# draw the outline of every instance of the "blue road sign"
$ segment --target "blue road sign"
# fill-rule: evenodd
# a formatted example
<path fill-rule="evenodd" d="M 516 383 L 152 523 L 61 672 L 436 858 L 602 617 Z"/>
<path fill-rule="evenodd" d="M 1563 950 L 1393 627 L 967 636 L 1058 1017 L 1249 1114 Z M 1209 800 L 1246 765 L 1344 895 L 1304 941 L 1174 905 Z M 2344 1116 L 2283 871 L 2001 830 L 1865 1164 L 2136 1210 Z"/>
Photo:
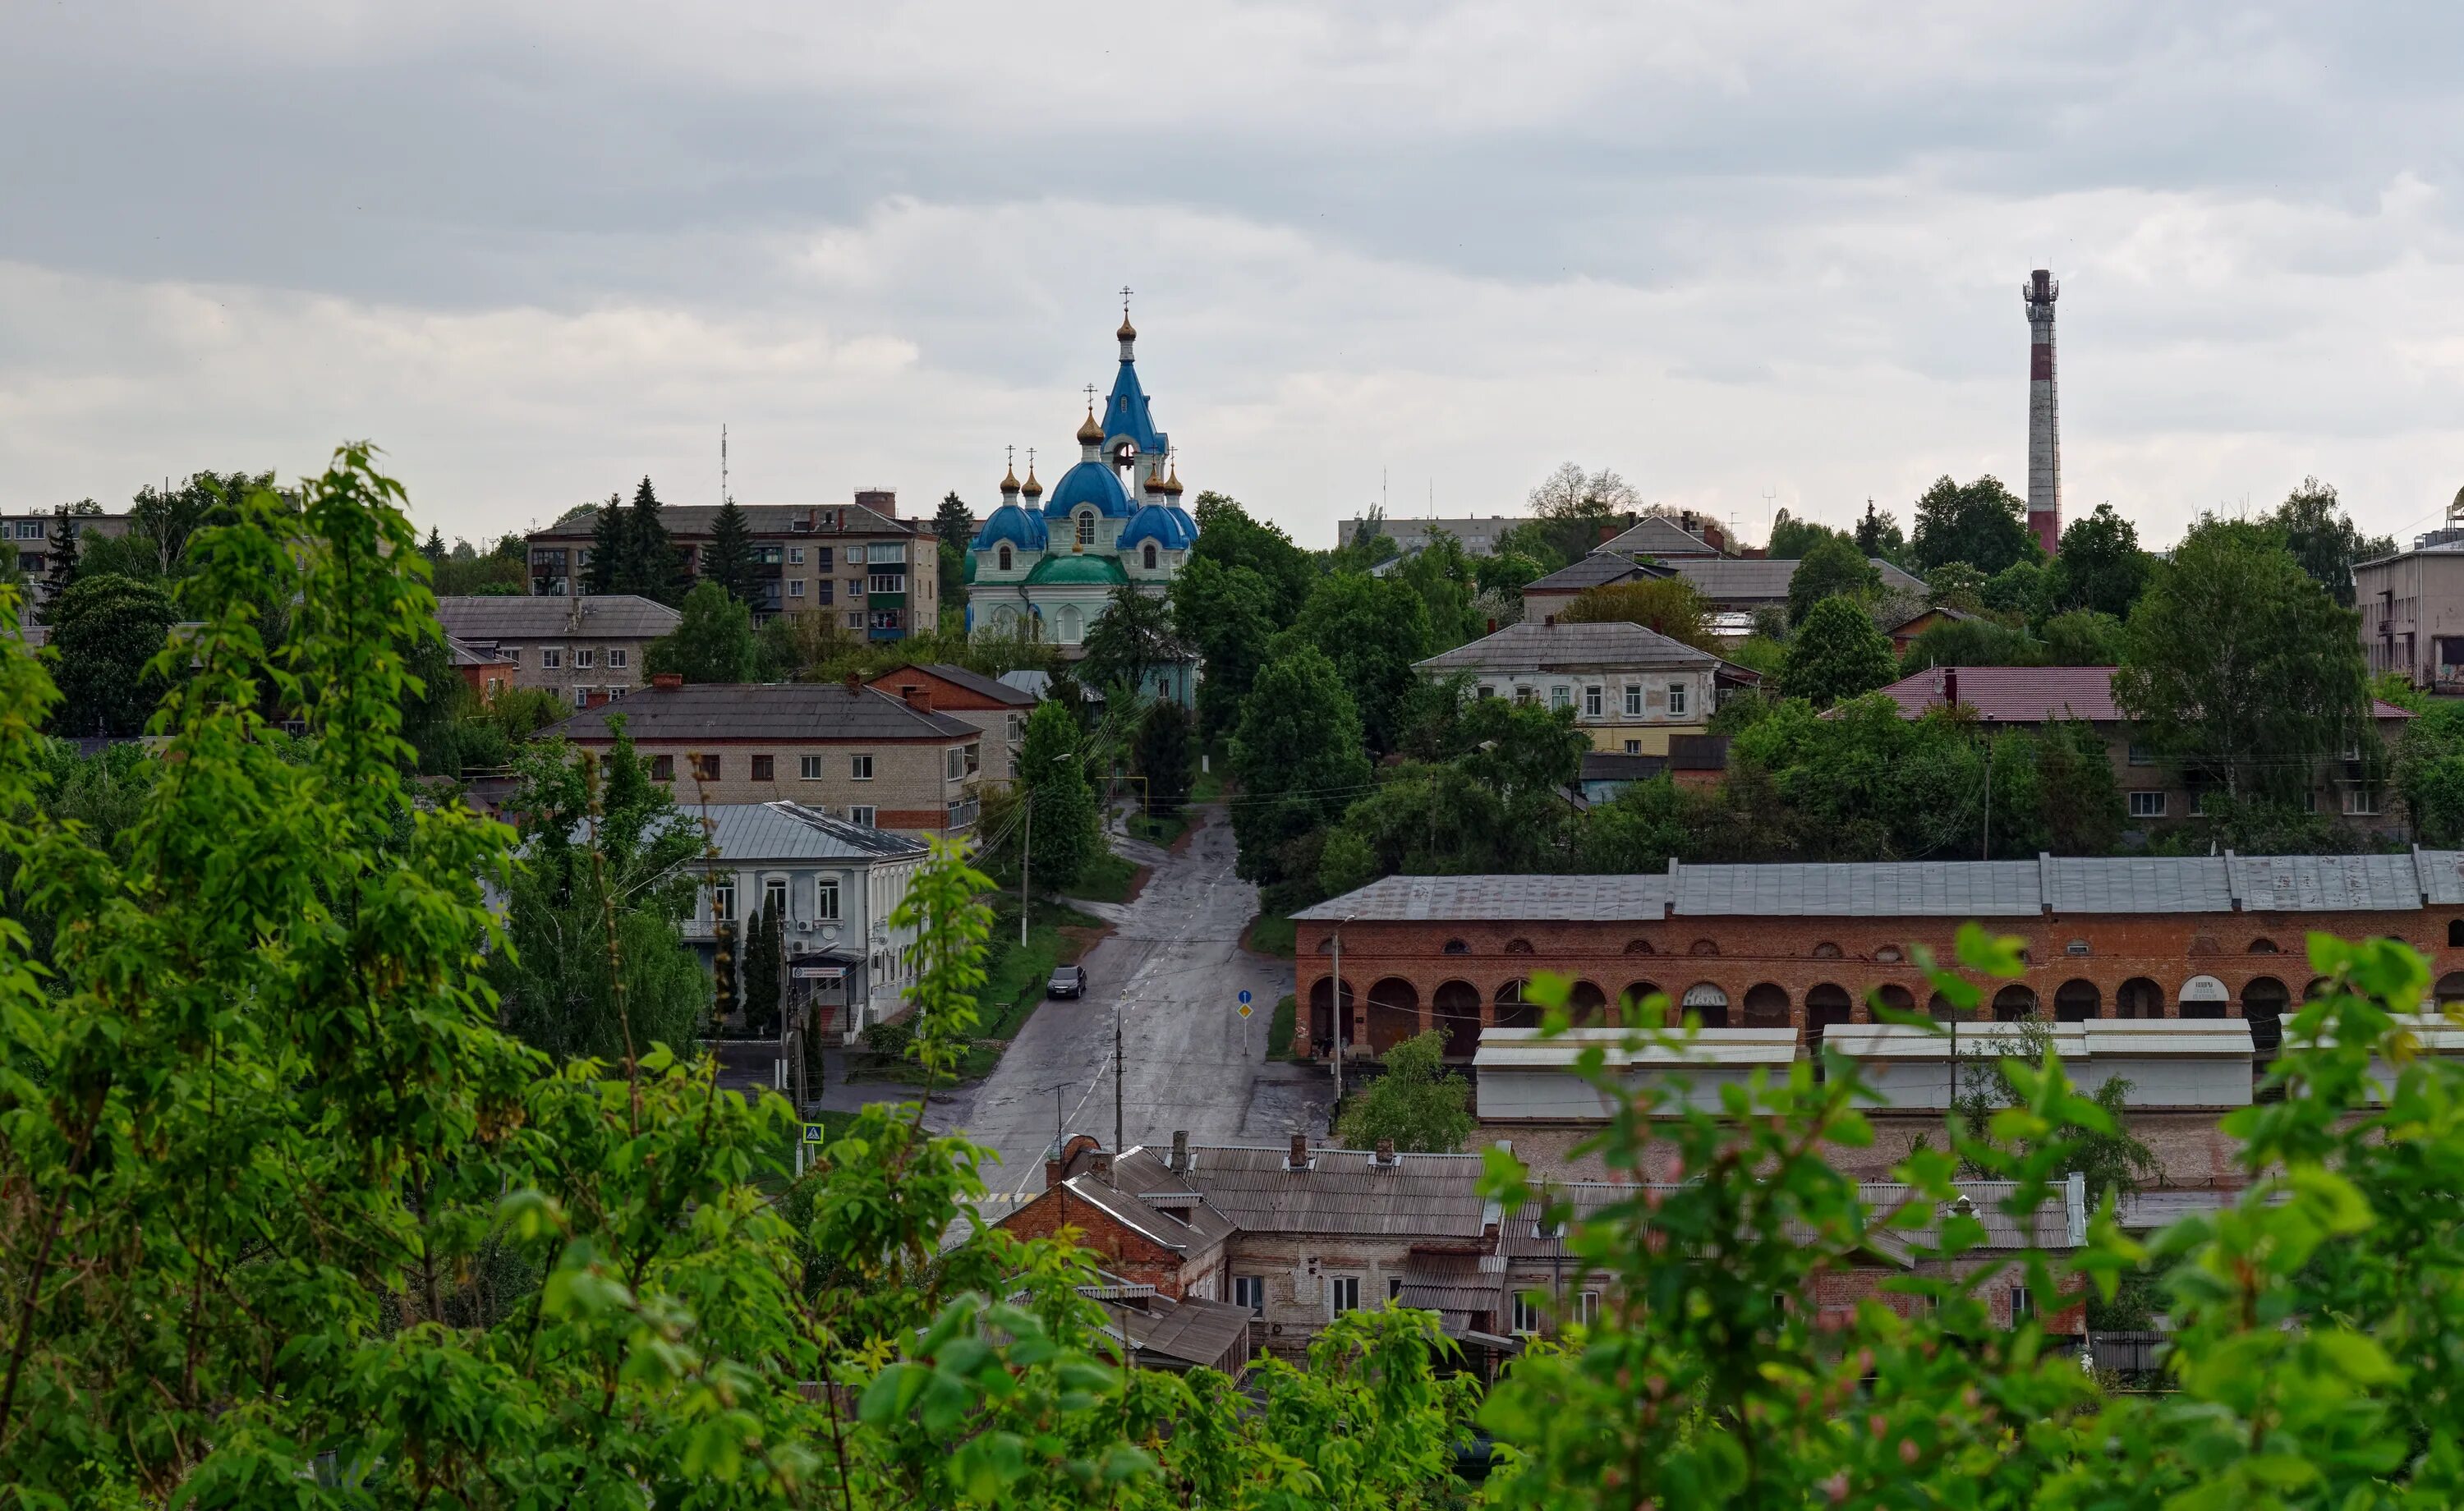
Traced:
<path fill-rule="evenodd" d="M 1249 1005 L 1252 1001 L 1252 993 L 1244 988 L 1238 995 L 1238 1001 L 1243 1005 Z"/>

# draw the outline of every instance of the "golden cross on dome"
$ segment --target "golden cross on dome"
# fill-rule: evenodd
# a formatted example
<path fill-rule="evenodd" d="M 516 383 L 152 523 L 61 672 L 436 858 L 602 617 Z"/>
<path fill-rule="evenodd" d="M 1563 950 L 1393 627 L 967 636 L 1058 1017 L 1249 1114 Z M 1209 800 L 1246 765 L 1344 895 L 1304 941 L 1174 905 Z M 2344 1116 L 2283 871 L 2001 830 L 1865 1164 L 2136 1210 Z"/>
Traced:
<path fill-rule="evenodd" d="M 1030 473 L 1032 474 L 1034 469 L 1036 452 L 1035 448 L 1029 447 Z"/>
<path fill-rule="evenodd" d="M 1096 385 L 1089 383 L 1084 388 L 1087 395 L 1089 408 L 1090 413 L 1094 398 L 1097 391 Z"/>
<path fill-rule="evenodd" d="M 1015 450 L 1015 445 L 1005 447 L 1005 460 L 1008 464 L 1009 470 L 1014 471 Z"/>
<path fill-rule="evenodd" d="M 1124 316 L 1126 319 L 1129 314 L 1129 303 L 1133 291 L 1130 287 L 1125 284 L 1120 291 L 1124 303 Z"/>

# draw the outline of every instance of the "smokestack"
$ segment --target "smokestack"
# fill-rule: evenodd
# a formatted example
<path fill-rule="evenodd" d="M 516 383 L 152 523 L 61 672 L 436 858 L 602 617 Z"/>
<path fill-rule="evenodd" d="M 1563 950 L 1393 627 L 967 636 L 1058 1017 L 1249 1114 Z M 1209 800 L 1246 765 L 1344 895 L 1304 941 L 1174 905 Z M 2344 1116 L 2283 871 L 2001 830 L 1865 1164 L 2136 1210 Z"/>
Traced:
<path fill-rule="evenodd" d="M 1187 1130 L 1175 1130 L 1172 1139 L 1172 1150 L 1169 1167 L 1177 1174 L 1186 1174 L 1190 1167 L 1189 1154 L 1189 1136 Z"/>
<path fill-rule="evenodd" d="M 2059 289 L 2047 271 L 2039 268 L 2023 287 L 2023 298 L 2032 333 L 2029 422 L 2028 527 L 2049 558 L 2057 552 L 2061 527 L 2060 516 L 2055 331 L 2055 308 Z"/>

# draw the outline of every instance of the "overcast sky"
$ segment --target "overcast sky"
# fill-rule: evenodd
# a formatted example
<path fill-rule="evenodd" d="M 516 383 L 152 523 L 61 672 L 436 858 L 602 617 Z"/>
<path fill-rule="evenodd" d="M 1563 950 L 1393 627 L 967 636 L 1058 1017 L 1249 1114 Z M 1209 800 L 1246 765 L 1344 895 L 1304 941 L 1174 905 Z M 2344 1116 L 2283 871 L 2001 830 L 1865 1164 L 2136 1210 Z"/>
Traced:
<path fill-rule="evenodd" d="M 1991 472 L 2024 490 L 2027 333 L 2017 290 L 2033 266 L 2058 277 L 2065 514 L 2109 499 L 2161 544 L 2201 509 L 2269 506 L 2309 472 L 2335 483 L 2365 528 L 2409 537 L 2464 484 L 2464 210 L 2458 204 L 2464 12 L 2450 5 L 1493 4 L 1289 5 L 735 4 L 16 0 L 0 62 L 0 508 L 92 497 L 118 508 L 142 482 L 209 467 L 309 471 L 345 435 L 384 445 L 422 520 L 477 539 L 653 477 L 670 502 L 715 502 L 722 422 L 740 502 L 828 502 L 888 485 L 916 513 L 952 489 L 986 507 L 1009 444 L 1069 459 L 1086 383 L 1110 383 L 1121 284 L 1133 286 L 1143 377 L 1191 487 L 1229 491 L 1314 547 L 1385 486 L 1393 512 L 1507 513 L 1559 460 L 1617 468 L 1650 498 L 1734 518 L 1758 539 L 1772 509 L 1845 523 L 1872 497 L 1900 515 L 1935 475 Z"/>

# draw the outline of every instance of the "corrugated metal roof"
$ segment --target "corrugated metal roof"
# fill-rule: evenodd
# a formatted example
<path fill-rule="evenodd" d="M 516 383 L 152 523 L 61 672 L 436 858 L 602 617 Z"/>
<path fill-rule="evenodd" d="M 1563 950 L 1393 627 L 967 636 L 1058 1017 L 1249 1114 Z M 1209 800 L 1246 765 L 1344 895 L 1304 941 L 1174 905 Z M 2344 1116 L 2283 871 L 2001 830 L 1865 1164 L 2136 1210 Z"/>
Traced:
<path fill-rule="evenodd" d="M 798 803 L 784 800 L 767 803 L 712 804 L 686 810 L 688 819 L 702 817 L 722 861 L 748 863 L 762 861 L 861 861 L 923 855 L 929 847 L 908 837 L 842 821 Z"/>
<path fill-rule="evenodd" d="M 1430 671 L 1534 668 L 1544 670 L 1602 667 L 1698 667 L 1717 663 L 1718 657 L 1630 622 L 1548 623 L 1527 619 L 1485 637 L 1417 663 L 1418 668 Z"/>
<path fill-rule="evenodd" d="M 1654 921 L 1665 917 L 1670 878 L 1663 874 L 1598 876 L 1538 876 L 1387 877 L 1349 895 L 1316 905 L 1292 916 L 1309 922 L 1439 920 L 1487 921 Z"/>
<path fill-rule="evenodd" d="M 2429 903 L 2435 904 L 2464 904 L 2464 853 L 2449 851 L 2415 851 L 2415 856 L 2420 887 Z"/>
<path fill-rule="evenodd" d="M 608 718 L 622 715 L 631 737 L 638 741 L 717 740 L 871 740 L 973 738 L 981 734 L 976 726 L 948 715 L 915 710 L 900 699 L 871 687 L 849 689 L 842 684 L 703 684 L 672 689 L 653 688 L 618 702 L 580 712 L 539 733 L 541 738 L 561 736 L 580 740 L 606 739 Z"/>
<path fill-rule="evenodd" d="M 1523 595 L 1560 593 L 1573 594 L 1594 587 L 1618 583 L 1644 576 L 1644 572 L 1631 558 L 1610 555 L 1592 555 L 1527 584 L 1522 590 Z"/>
<path fill-rule="evenodd" d="M 561 638 L 655 638 L 667 634 L 681 622 L 679 611 L 637 595 L 565 597 L 504 595 L 442 597 L 436 600 L 438 622 L 449 636 L 471 641 L 526 641 Z"/>
<path fill-rule="evenodd" d="M 1754 865 L 1686 865 L 1679 867 L 1672 913 L 1682 916 L 2012 916 L 2040 912 L 2040 885 L 2035 862 L 1976 862 L 1965 863 L 1786 864 Z"/>
<path fill-rule="evenodd" d="M 1791 558 L 1695 558 L 1670 559 L 1665 566 L 1691 581 L 1714 604 L 1778 602 L 1787 600 L 1790 583 L 1800 562 Z M 1925 583 L 1880 558 L 1869 558 L 1879 571 L 1884 589 L 1913 593 L 1925 592 Z"/>
<path fill-rule="evenodd" d="M 2052 857 L 2044 859 L 2046 903 L 2054 912 L 2101 914 L 2132 913 L 2231 912 L 2232 909 L 2231 875 L 2221 857 L 2148 858 L 2080 858 Z"/>
<path fill-rule="evenodd" d="M 1206 1202 L 1244 1231 L 1473 1240 L 1480 1238 L 1495 1211 L 1477 1192 L 1483 1162 L 1478 1154 L 1398 1153 L 1392 1168 L 1375 1168 L 1373 1151 L 1311 1146 L 1311 1169 L 1297 1172 L 1285 1170 L 1287 1149 L 1193 1145 L 1192 1170 L 1180 1177 L 1203 1194 Z"/>
<path fill-rule="evenodd" d="M 2422 897 L 2420 879 L 2411 855 L 2353 855 L 2331 856 L 2232 857 L 2233 891 L 2249 910 L 2390 910 L 2421 907 Z"/>

